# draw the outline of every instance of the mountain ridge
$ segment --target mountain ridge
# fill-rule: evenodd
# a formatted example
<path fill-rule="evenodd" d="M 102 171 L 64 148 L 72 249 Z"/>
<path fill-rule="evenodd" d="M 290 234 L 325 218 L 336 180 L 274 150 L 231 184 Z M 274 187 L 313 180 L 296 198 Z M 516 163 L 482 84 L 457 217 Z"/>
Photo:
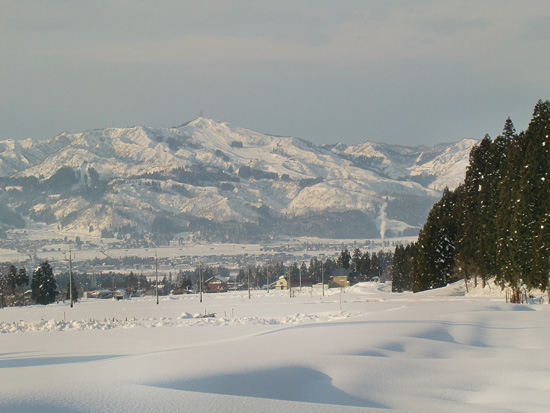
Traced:
<path fill-rule="evenodd" d="M 380 232 L 382 207 L 388 206 L 384 226 L 390 235 L 417 231 L 428 211 L 445 186 L 454 187 L 462 182 L 470 150 L 477 141 L 469 138 L 453 144 L 441 144 L 435 147 L 410 147 L 369 142 L 356 145 L 341 144 L 317 146 L 306 140 L 292 137 L 267 135 L 243 128 L 234 128 L 225 123 L 200 117 L 173 128 L 136 126 L 132 127 L 96 129 L 74 134 L 65 132 L 47 141 L 0 141 L 0 175 L 4 188 L 0 193 L 0 203 L 22 215 L 26 221 L 44 220 L 58 224 L 60 232 L 70 233 L 88 228 L 90 232 L 103 235 L 120 233 L 122 228 L 132 228 L 133 232 L 160 234 L 159 222 L 167 223 L 162 230 L 186 232 L 210 239 L 226 240 L 239 237 L 268 238 L 279 235 L 318 235 L 325 232 L 332 235 L 369 237 Z M 18 184 L 26 179 L 35 181 L 36 197 L 30 201 L 24 192 L 29 190 Z M 348 222 L 350 215 L 360 223 Z"/>

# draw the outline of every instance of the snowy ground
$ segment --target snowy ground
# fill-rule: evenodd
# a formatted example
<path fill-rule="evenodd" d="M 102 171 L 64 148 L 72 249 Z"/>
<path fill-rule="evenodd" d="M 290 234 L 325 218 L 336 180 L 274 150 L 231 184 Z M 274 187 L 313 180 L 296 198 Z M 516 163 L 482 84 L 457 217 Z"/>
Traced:
<path fill-rule="evenodd" d="M 201 304 L 197 296 L 163 297 L 157 306 L 153 298 L 118 301 L 89 300 L 76 304 L 73 310 L 64 304 L 0 310 L 0 412 L 47 411 L 63 412 L 86 411 L 116 411 L 271 412 L 284 411 L 307 412 L 388 411 L 547 412 L 550 407 L 550 305 L 508 305 L 494 284 L 483 292 L 478 289 L 466 295 L 461 284 L 418 294 L 390 294 L 389 286 L 366 283 L 351 288 L 342 294 L 332 289 L 324 298 L 319 291 L 303 290 L 290 299 L 287 292 L 253 291 L 250 300 L 247 292 L 205 295 Z M 217 313 L 215 318 L 193 318 L 197 313 Z"/>

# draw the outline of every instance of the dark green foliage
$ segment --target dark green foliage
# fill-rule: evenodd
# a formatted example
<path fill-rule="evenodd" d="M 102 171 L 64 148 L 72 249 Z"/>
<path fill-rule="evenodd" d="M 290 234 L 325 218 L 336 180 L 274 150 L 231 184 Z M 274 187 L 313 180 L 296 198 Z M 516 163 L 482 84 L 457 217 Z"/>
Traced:
<path fill-rule="evenodd" d="M 0 308 L 7 306 L 23 305 L 23 295 L 24 291 L 22 287 L 28 284 L 29 280 L 25 269 L 23 266 L 18 270 L 16 266 L 12 264 L 0 269 Z"/>
<path fill-rule="evenodd" d="M 114 236 L 114 232 L 111 230 L 106 228 L 101 230 L 101 238 L 113 238 Z"/>
<path fill-rule="evenodd" d="M 362 258 L 362 254 L 359 248 L 354 248 L 352 255 L 353 272 L 354 271 L 360 271 Z"/>
<path fill-rule="evenodd" d="M 392 292 L 400 292 L 412 290 L 413 278 L 412 279 L 414 257 L 416 250 L 416 244 L 410 244 L 405 247 L 401 245 L 396 246 L 393 257 L 392 268 Z"/>
<path fill-rule="evenodd" d="M 18 277 L 17 269 L 13 264 L 8 267 L 7 275 L 6 280 L 7 278 L 7 284 L 12 291 L 14 291 L 16 287 L 17 285 L 18 287 L 18 281 L 17 283 Z"/>
<path fill-rule="evenodd" d="M 374 277 L 380 277 L 382 268 L 379 258 L 375 251 L 371 254 L 370 261 L 370 266 L 369 271 L 367 275 L 367 279 L 371 279 Z"/>
<path fill-rule="evenodd" d="M 95 186 L 99 185 L 100 181 L 99 178 L 99 174 L 92 166 L 90 169 L 89 167 L 87 173 L 89 177 L 89 182 L 90 186 Z"/>
<path fill-rule="evenodd" d="M 366 252 L 362 255 L 360 268 L 359 270 L 361 275 L 361 279 L 363 280 L 367 280 L 371 271 L 371 258 L 369 253 L 367 252 Z"/>
<path fill-rule="evenodd" d="M 539 101 L 535 107 L 532 120 L 525 134 L 512 145 L 508 161 L 508 173 L 512 175 L 504 181 L 501 189 L 510 198 L 502 197 L 499 219 L 501 224 L 507 223 L 509 230 L 501 229 L 502 241 L 499 256 L 504 268 L 505 280 L 516 287 L 520 278 L 530 287 L 547 288 L 550 265 L 550 241 L 548 223 L 550 208 L 550 182 L 549 178 L 550 164 L 550 141 L 548 137 L 550 133 L 550 102 Z"/>
<path fill-rule="evenodd" d="M 429 214 L 427 221 L 419 235 L 418 242 L 418 247 L 415 259 L 415 264 L 413 287 L 413 291 L 420 291 L 444 286 L 452 280 L 453 271 L 455 262 L 455 245 L 457 233 L 457 227 L 456 218 L 454 214 L 456 202 L 456 192 L 445 189 L 441 200 L 435 204 Z"/>
<path fill-rule="evenodd" d="M 32 294 L 31 296 L 34 302 L 38 304 L 46 305 L 54 302 L 58 293 L 57 290 L 57 286 L 53 271 L 48 261 L 45 261 L 34 271 L 31 284 Z"/>
<path fill-rule="evenodd" d="M 177 168 L 170 171 L 165 175 L 160 174 L 156 179 L 159 180 L 166 180 L 170 178 L 178 182 L 198 186 L 202 186 L 214 184 L 218 184 L 224 182 L 239 182 L 239 178 L 216 167 L 206 167 L 198 164 L 192 166 L 191 170 L 187 170 L 183 168 Z"/>
<path fill-rule="evenodd" d="M 268 179 L 275 180 L 279 178 L 278 174 L 274 172 L 267 172 L 249 167 L 250 166 L 241 166 L 237 174 L 244 179 L 252 178 L 257 180 Z"/>
<path fill-rule="evenodd" d="M 508 285 L 515 291 L 513 299 L 518 300 L 520 284 L 525 284 L 530 288 L 548 289 L 550 269 L 550 133 L 550 102 L 539 101 L 535 107 L 532 120 L 526 132 L 517 134 L 510 117 L 506 120 L 502 133 L 493 141 L 487 136 L 472 150 L 464 184 L 458 187 L 454 192 L 446 191 L 441 199 L 431 210 L 427 221 L 419 236 L 412 272 L 414 280 L 413 290 L 418 291 L 443 285 L 453 277 L 463 277 L 480 276 L 483 281 L 491 277 Z M 401 275 L 403 250 L 399 249 L 397 254 L 394 276 L 398 284 L 396 290 L 400 289 L 402 284 Z"/>
<path fill-rule="evenodd" d="M 72 185 L 78 183 L 78 179 L 77 175 L 74 170 L 70 167 L 64 166 L 57 171 L 45 182 L 47 186 L 51 191 L 56 192 L 62 192 L 70 189 Z"/>
<path fill-rule="evenodd" d="M 151 226 L 151 230 L 153 233 L 160 234 L 164 234 L 173 233 L 173 227 L 171 222 L 168 218 L 164 217 L 156 217 L 153 221 L 152 225 Z"/>
<path fill-rule="evenodd" d="M 16 285 L 18 287 L 22 287 L 28 285 L 30 280 L 29 279 L 26 268 L 25 267 L 21 267 L 18 272 L 17 274 Z"/>
<path fill-rule="evenodd" d="M 349 269 L 350 265 L 351 256 L 348 250 L 349 249 L 346 249 L 341 251 L 340 255 L 337 260 L 338 266 L 345 269 Z"/>

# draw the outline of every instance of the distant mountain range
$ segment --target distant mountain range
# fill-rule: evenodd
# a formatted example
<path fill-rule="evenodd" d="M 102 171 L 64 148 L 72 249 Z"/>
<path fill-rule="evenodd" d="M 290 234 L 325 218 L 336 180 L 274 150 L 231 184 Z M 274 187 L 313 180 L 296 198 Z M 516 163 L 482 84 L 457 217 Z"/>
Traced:
<path fill-rule="evenodd" d="M 69 234 L 86 232 L 96 235 L 126 237 L 155 237 L 165 240 L 185 231 L 199 238 L 222 241 L 258 241 L 280 236 L 315 236 L 337 238 L 361 238 L 416 234 L 433 203 L 439 198 L 444 187 L 454 188 L 463 180 L 471 147 L 478 142 L 472 139 L 429 147 L 408 147 L 369 142 L 350 146 L 342 144 L 317 146 L 302 139 L 265 135 L 202 117 L 173 128 L 150 127 L 112 128 L 93 130 L 75 134 L 64 133 L 50 140 L 0 140 L 0 221 L 5 227 L 39 221 L 57 225 L 59 232 Z"/>

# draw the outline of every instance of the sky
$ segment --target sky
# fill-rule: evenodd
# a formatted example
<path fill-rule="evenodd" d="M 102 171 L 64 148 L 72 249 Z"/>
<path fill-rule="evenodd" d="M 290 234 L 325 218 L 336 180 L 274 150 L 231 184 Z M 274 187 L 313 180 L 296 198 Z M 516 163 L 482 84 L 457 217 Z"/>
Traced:
<path fill-rule="evenodd" d="M 47 139 L 65 131 L 74 133 L 112 126 L 176 126 L 200 115 L 264 133 L 300 137 L 317 144 L 343 142 L 349 144 L 374 141 L 412 146 L 427 145 L 500 134 L 506 118 L 510 115 L 518 131 L 526 128 L 537 99 L 550 99 L 550 6 L 547 0 L 464 0 L 458 1 L 399 0 L 281 0 L 275 1 L 233 0 L 167 0 L 154 2 L 142 0 L 107 0 L 85 1 L 63 0 L 0 0 L 0 139 Z"/>

